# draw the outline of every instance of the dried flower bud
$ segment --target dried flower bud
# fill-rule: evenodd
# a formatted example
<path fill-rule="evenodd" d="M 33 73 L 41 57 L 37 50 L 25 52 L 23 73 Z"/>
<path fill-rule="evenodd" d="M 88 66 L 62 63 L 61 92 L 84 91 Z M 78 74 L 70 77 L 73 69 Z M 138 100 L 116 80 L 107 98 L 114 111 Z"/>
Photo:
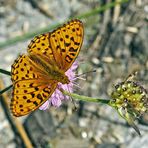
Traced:
<path fill-rule="evenodd" d="M 140 132 L 139 130 L 134 123 L 134 120 L 142 115 L 143 113 L 148 111 L 148 94 L 146 90 L 139 83 L 132 81 L 127 80 L 125 81 L 120 83 L 116 85 L 114 90 L 111 94 L 112 100 L 111 98 L 110 105 L 115 108 L 122 117 L 135 129 L 138 133 L 140 136 Z"/>

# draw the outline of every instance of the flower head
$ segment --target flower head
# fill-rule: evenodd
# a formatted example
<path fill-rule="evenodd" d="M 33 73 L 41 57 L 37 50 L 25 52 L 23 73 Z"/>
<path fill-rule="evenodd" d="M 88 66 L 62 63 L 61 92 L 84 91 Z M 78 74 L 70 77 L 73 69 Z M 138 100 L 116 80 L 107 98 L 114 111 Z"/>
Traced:
<path fill-rule="evenodd" d="M 110 105 L 115 108 L 122 117 L 137 131 L 140 136 L 140 132 L 136 125 L 135 126 L 134 120 L 139 117 L 145 112 L 148 111 L 148 95 L 146 89 L 138 83 L 132 80 L 132 81 L 127 80 L 125 81 L 120 83 L 116 85 L 114 90 L 111 94 L 112 100 L 110 101 Z"/>
<path fill-rule="evenodd" d="M 45 110 L 49 108 L 49 106 L 53 106 L 58 107 L 62 104 L 62 100 L 68 100 L 69 98 L 69 96 L 65 96 L 60 90 L 61 89 L 71 93 L 72 91 L 73 93 L 73 82 L 76 78 L 75 77 L 75 70 L 77 69 L 78 65 L 77 61 L 75 61 L 72 65 L 65 73 L 65 74 L 68 78 L 70 81 L 71 82 L 67 84 L 63 84 L 59 82 L 57 87 L 53 94 L 52 95 L 39 109 L 41 110 Z"/>

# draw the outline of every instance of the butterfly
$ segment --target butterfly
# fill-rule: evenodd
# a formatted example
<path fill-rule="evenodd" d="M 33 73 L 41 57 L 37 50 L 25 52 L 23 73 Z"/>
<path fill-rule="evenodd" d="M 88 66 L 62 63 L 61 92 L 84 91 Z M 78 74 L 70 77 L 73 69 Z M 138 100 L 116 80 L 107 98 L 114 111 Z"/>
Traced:
<path fill-rule="evenodd" d="M 65 73 L 72 65 L 79 53 L 83 41 L 83 37 L 84 31 L 83 24 L 79 19 L 74 19 L 53 31 L 42 34 L 35 37 L 30 43 L 27 50 L 28 54 L 23 54 L 18 57 L 13 64 L 11 68 L 11 77 L 13 85 L 12 100 L 11 98 L 10 108 L 14 116 L 22 116 L 28 114 L 37 109 L 49 99 L 49 98 L 54 92 L 57 87 L 57 85 L 60 81 L 63 84 L 68 84 L 70 81 Z"/>

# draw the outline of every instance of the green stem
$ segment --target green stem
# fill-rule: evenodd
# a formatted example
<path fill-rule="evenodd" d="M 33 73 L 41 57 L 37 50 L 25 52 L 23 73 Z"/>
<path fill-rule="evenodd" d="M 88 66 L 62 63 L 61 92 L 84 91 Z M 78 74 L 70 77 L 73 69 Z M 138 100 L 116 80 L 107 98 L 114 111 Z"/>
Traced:
<path fill-rule="evenodd" d="M 118 4 L 122 4 L 123 3 L 128 2 L 128 0 L 120 0 L 122 1 L 118 1 L 112 2 L 100 7 L 100 6 L 88 12 L 82 14 L 78 16 L 75 17 L 81 19 L 85 18 L 98 14 L 100 12 L 102 12 L 113 7 Z"/>
<path fill-rule="evenodd" d="M 3 69 L 0 69 L 0 73 L 1 73 L 11 76 L 11 72 L 7 71 Z"/>
<path fill-rule="evenodd" d="M 67 95 L 75 99 L 76 99 L 89 102 L 94 102 L 98 103 L 109 104 L 110 100 L 107 100 L 98 98 L 94 98 L 86 96 L 79 95 L 74 93 L 70 93 L 66 91 L 62 90 L 61 90 L 63 94 Z"/>
<path fill-rule="evenodd" d="M 32 31 L 33 32 L 29 32 L 27 33 L 22 36 L 18 36 L 14 38 L 8 39 L 7 41 L 1 42 L 0 43 L 0 48 L 4 48 L 5 47 L 16 43 L 20 41 L 23 41 L 29 38 L 33 38 L 35 35 L 40 34 L 44 32 L 49 32 L 49 30 L 51 30 L 55 28 L 60 25 L 60 23 L 56 23 L 58 24 L 51 25 L 41 29 Z M 76 18 L 81 19 L 89 17 L 97 14 L 115 6 L 115 5 L 125 3 L 129 1 L 127 0 L 123 0 L 116 2 L 112 2 L 100 7 L 100 6 L 95 9 L 89 11 L 75 17 L 71 18 L 68 19 L 71 19 Z"/>
<path fill-rule="evenodd" d="M 13 85 L 11 85 L 9 86 L 4 89 L 0 91 L 0 96 L 2 94 L 11 88 Z"/>

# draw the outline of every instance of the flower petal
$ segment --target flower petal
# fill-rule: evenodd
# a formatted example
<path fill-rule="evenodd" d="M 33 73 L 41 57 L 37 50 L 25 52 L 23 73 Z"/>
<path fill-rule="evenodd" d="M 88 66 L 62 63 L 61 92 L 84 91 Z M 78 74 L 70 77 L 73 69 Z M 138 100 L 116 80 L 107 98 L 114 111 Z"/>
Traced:
<path fill-rule="evenodd" d="M 48 109 L 50 105 L 50 101 L 48 100 L 41 106 L 40 107 L 39 109 L 41 110 L 45 110 Z"/>

